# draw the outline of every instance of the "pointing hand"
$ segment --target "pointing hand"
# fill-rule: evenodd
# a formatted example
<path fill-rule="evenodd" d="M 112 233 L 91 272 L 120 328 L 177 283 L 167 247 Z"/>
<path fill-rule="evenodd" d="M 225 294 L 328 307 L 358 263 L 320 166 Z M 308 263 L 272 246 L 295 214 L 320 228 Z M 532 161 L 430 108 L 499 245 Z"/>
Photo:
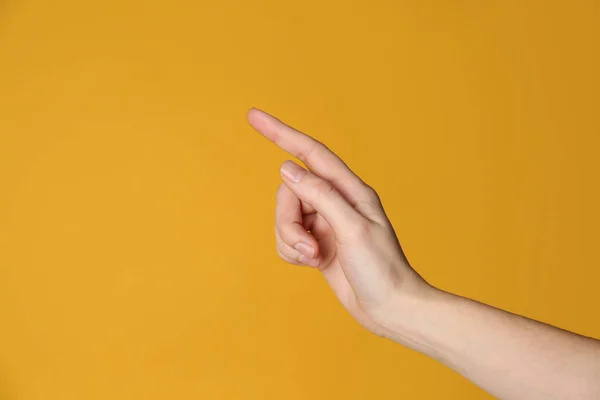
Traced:
<path fill-rule="evenodd" d="M 424 293 L 431 287 L 410 267 L 404 255 L 393 228 L 384 211 L 379 198 L 375 191 L 350 170 L 346 164 L 323 144 L 309 136 L 298 131 L 266 113 L 252 108 L 247 115 L 250 125 L 265 137 L 290 154 L 303 162 L 308 170 L 291 161 L 286 161 L 280 168 L 282 183 L 277 189 L 275 213 L 275 237 L 277 251 L 280 257 L 288 263 L 318 268 L 342 304 L 359 323 L 376 334 L 386 336 L 386 319 L 391 312 L 392 305 L 410 295 Z"/>

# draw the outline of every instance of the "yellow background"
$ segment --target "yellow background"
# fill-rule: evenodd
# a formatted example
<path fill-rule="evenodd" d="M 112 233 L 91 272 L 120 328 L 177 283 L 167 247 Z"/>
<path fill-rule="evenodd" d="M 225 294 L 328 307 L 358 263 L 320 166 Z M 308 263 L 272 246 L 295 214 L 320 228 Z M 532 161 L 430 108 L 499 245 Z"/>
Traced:
<path fill-rule="evenodd" d="M 436 286 L 591 336 L 600 337 L 600 257 L 598 253 L 600 143 L 599 8 L 596 2 L 364 1 L 66 1 L 0 0 L 0 399 L 484 399 L 490 397 L 448 369 L 416 353 L 363 331 L 343 310 L 316 271 L 288 266 L 276 258 L 272 233 L 274 195 L 284 154 L 247 127 L 244 114 L 250 106 L 259 106 L 327 143 L 379 192 L 413 266 Z"/>

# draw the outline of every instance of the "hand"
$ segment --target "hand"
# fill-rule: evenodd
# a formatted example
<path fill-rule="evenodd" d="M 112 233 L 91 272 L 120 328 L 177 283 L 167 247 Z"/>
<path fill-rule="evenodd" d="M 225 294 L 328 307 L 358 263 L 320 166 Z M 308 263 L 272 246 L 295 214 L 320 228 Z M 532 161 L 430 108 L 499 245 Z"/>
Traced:
<path fill-rule="evenodd" d="M 323 144 L 259 110 L 251 109 L 247 116 L 250 125 L 269 140 L 300 160 L 308 167 L 308 171 L 292 161 L 286 161 L 281 167 L 282 183 L 277 190 L 275 217 L 275 235 L 277 250 L 280 257 L 289 263 L 315 267 L 319 269 L 341 303 L 361 325 L 380 336 L 389 336 L 386 326 L 391 313 L 398 313 L 397 303 L 411 296 L 418 296 L 431 288 L 410 266 L 405 257 L 392 226 L 385 213 L 377 193 L 348 168 L 346 164 Z"/>

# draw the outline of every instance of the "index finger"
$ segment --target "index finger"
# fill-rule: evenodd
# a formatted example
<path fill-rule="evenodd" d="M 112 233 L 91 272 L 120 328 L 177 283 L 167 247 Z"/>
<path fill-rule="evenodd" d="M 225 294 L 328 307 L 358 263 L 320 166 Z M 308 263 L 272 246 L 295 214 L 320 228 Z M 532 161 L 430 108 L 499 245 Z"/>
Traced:
<path fill-rule="evenodd" d="M 366 185 L 340 158 L 319 141 L 295 129 L 263 111 L 253 108 L 247 114 L 248 121 L 253 128 L 279 147 L 303 162 L 310 171 L 335 185 L 351 204 L 355 205 L 366 196 Z"/>

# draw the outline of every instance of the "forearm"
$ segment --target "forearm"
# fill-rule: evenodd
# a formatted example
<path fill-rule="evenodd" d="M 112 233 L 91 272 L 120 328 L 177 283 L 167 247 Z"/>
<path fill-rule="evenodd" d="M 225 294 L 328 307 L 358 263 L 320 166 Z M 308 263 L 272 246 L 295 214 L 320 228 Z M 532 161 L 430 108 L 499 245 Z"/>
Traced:
<path fill-rule="evenodd" d="M 386 324 L 390 339 L 419 351 L 445 364 L 493 395 L 502 399 L 600 399 L 600 341 L 582 336 L 488 306 L 478 302 L 433 289 L 420 299 L 399 299 L 395 316 L 390 318 Z"/>

